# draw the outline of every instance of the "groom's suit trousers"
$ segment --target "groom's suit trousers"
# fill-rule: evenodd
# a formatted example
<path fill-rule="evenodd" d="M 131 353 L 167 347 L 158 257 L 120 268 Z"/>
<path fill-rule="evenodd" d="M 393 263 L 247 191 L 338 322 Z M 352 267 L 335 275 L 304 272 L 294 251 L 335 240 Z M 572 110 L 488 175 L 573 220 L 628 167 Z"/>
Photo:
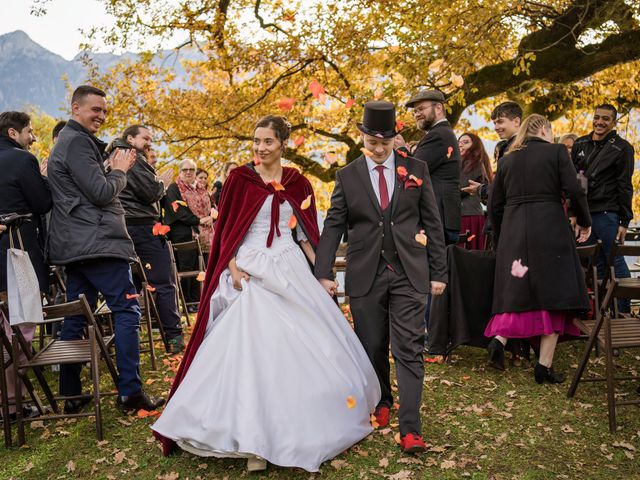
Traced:
<path fill-rule="evenodd" d="M 380 381 L 382 396 L 379 406 L 393 407 L 393 399 L 390 378 L 389 345 L 395 362 L 400 402 L 399 419 L 401 436 L 411 433 L 421 433 L 420 409 L 424 374 L 423 352 L 424 346 L 424 317 L 426 305 L 426 294 L 416 291 L 405 274 L 389 269 L 382 260 L 371 289 L 365 296 L 350 297 L 350 306 L 354 321 L 355 331 L 371 361 Z"/>

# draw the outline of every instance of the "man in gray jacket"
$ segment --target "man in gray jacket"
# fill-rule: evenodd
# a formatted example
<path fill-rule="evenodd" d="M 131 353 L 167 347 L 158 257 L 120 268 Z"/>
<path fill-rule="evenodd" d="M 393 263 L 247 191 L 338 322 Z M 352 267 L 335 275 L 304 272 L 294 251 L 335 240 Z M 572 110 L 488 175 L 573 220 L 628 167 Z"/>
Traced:
<path fill-rule="evenodd" d="M 106 145 L 95 136 L 105 119 L 107 110 L 106 93 L 94 87 L 83 85 L 74 90 L 71 104 L 72 116 L 61 132 L 50 156 L 48 168 L 53 205 L 48 241 L 48 253 L 52 264 L 66 266 L 68 300 L 76 300 L 80 294 L 85 294 L 90 303 L 95 303 L 98 293 L 102 293 L 114 317 L 115 331 L 116 364 L 118 369 L 118 404 L 125 410 L 145 409 L 153 410 L 165 402 L 160 398 L 150 398 L 144 393 L 139 375 L 139 338 L 140 310 L 129 263 L 135 256 L 132 242 L 126 230 L 123 208 L 117 196 L 126 185 L 126 174 L 135 160 L 134 150 L 118 152 L 110 161 L 111 171 L 107 174 L 103 163 L 103 154 Z M 75 413 L 91 400 L 91 396 L 81 396 L 80 364 L 60 366 L 60 391 L 62 395 L 79 397 L 65 402 L 64 412 Z M 65 318 L 61 334 L 62 341 L 82 338 L 86 320 L 82 315 Z"/>

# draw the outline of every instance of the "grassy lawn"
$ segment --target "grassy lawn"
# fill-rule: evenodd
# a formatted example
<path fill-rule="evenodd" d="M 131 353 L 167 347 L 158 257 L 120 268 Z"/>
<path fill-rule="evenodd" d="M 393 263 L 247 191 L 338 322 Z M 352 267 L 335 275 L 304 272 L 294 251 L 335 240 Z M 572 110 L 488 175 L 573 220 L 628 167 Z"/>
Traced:
<path fill-rule="evenodd" d="M 417 457 L 402 454 L 394 439 L 398 427 L 376 431 L 361 443 L 322 466 L 321 474 L 311 474 L 299 469 L 285 469 L 270 465 L 266 472 L 248 475 L 243 461 L 199 458 L 183 452 L 165 459 L 151 435 L 150 426 L 155 419 L 121 415 L 115 407 L 115 396 L 104 400 L 105 442 L 96 442 L 92 419 L 39 423 L 27 428 L 27 445 L 20 449 L 0 450 L 0 479 L 64 479 L 87 478 L 116 479 L 232 479 L 244 477 L 290 479 L 461 479 L 640 479 L 640 409 L 636 406 L 621 407 L 618 412 L 620 431 L 613 436 L 608 433 L 604 383 L 581 383 L 575 399 L 566 399 L 569 379 L 562 386 L 536 385 L 530 366 L 509 367 L 504 373 L 485 368 L 485 351 L 464 347 L 458 349 L 450 365 L 426 364 L 422 413 L 424 437 L 430 447 L 429 452 Z M 144 379 L 150 383 L 144 388 L 155 394 L 166 393 L 171 376 L 171 357 L 164 357 L 168 361 L 156 372 L 149 371 L 147 358 L 143 359 Z M 583 343 L 571 342 L 560 345 L 556 361 L 557 369 L 571 375 Z M 624 352 L 619 360 L 620 370 L 632 372 L 640 367 L 638 352 Z M 603 374 L 604 362 L 592 358 L 588 371 Z M 635 397 L 636 384 L 626 383 L 621 386 L 620 394 Z M 105 388 L 111 388 L 104 377 Z"/>

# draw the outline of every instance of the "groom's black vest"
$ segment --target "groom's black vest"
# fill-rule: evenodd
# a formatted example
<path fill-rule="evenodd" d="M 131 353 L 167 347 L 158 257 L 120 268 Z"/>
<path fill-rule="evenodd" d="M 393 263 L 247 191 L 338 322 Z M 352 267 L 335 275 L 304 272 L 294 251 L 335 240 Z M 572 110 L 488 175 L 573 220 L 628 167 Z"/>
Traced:
<path fill-rule="evenodd" d="M 391 201 L 385 211 L 384 209 L 381 222 L 383 227 L 383 238 L 381 254 L 381 264 L 385 267 L 389 265 L 398 273 L 405 273 L 398 255 L 392 233 L 393 223 L 391 219 Z"/>

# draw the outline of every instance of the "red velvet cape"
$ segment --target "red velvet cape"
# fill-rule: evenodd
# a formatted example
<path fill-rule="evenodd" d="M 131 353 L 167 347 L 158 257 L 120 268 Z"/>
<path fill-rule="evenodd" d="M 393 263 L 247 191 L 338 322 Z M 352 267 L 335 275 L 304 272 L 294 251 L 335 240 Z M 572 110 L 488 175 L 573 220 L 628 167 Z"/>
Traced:
<path fill-rule="evenodd" d="M 247 164 L 231 171 L 221 193 L 219 213 L 212 242 L 196 323 L 171 389 L 169 399 L 177 389 L 188 370 L 203 339 L 209 317 L 210 301 L 212 295 L 218 286 L 220 276 L 236 253 L 249 228 L 268 195 L 274 194 L 271 214 L 271 228 L 268 245 L 274 235 L 280 235 L 278 225 L 280 208 L 273 208 L 288 200 L 300 225 L 315 250 L 319 240 L 315 199 L 312 188 L 308 180 L 293 168 L 284 167 L 281 184 L 284 190 L 276 190 L 272 184 L 265 184 L 259 175 Z M 175 446 L 173 441 L 158 434 L 153 433 L 161 441 L 164 455 L 169 455 Z M 303 210 L 300 205 L 310 194 L 311 205 Z"/>

